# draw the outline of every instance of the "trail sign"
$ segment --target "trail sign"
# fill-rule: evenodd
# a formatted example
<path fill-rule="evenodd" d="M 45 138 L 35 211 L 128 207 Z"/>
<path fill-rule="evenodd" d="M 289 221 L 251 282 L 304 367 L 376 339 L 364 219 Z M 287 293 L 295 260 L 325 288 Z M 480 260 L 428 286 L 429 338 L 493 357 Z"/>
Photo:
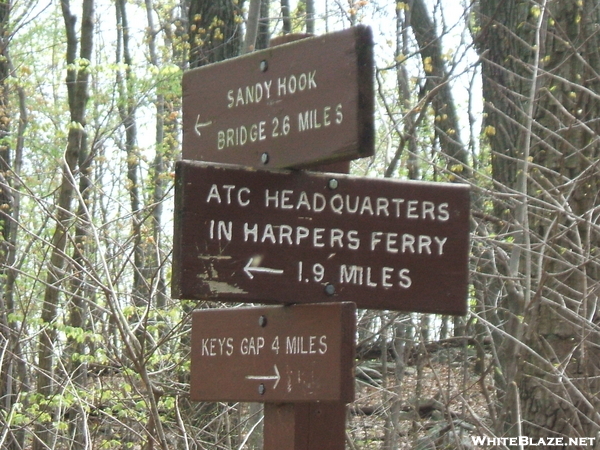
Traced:
<path fill-rule="evenodd" d="M 239 302 L 292 303 L 351 301 L 363 308 L 458 314 L 466 313 L 469 239 L 469 189 L 467 185 L 359 178 L 346 175 L 290 171 L 271 171 L 186 161 L 180 161 L 176 168 L 175 223 L 172 287 L 174 298 L 199 299 L 214 299 Z"/>
<path fill-rule="evenodd" d="M 183 76 L 183 159 L 237 164 L 246 166 L 276 168 L 307 167 L 372 155 L 374 150 L 373 99 L 373 45 L 370 27 L 358 26 L 339 32 L 300 40 L 188 71 Z"/>
<path fill-rule="evenodd" d="M 347 403 L 354 400 L 354 371 L 355 305 L 351 303 L 331 303 L 327 304 L 196 310 L 192 314 L 191 378 L 190 394 L 192 400 L 203 401 L 300 402 L 313 401 L 341 401 Z"/>

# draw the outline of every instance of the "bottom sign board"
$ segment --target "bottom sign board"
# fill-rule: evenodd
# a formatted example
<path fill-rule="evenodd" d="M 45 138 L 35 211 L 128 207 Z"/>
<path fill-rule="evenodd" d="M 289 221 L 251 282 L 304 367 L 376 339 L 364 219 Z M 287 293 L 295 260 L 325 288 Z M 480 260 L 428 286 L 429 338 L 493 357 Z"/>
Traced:
<path fill-rule="evenodd" d="M 349 302 L 282 306 L 198 310 L 193 312 L 192 327 L 190 398 L 196 401 L 300 402 L 317 401 L 339 401 L 348 403 L 354 401 L 354 368 L 356 316 L 356 305 Z"/>

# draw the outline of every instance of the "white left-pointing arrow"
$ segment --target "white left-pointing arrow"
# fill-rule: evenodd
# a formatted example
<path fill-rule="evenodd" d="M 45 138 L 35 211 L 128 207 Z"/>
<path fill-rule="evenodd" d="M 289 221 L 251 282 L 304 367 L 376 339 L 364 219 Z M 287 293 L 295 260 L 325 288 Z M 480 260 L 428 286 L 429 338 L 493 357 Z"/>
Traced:
<path fill-rule="evenodd" d="M 244 267 L 244 271 L 250 279 L 254 278 L 253 272 L 256 273 L 264 273 L 280 275 L 285 272 L 281 269 L 277 269 L 262 267 L 253 267 L 252 264 L 255 258 L 250 258 L 248 262 Z"/>
<path fill-rule="evenodd" d="M 200 115 L 198 115 L 197 118 L 195 126 L 195 130 L 198 136 L 201 136 L 201 128 L 208 127 L 206 126 L 212 125 L 212 121 L 204 122 L 200 122 Z"/>
<path fill-rule="evenodd" d="M 267 381 L 274 380 L 275 382 L 273 386 L 274 390 L 277 386 L 280 380 L 280 374 L 276 365 L 274 365 L 274 367 L 275 375 L 268 375 L 262 376 L 250 375 L 246 376 L 246 379 L 253 380 Z"/>

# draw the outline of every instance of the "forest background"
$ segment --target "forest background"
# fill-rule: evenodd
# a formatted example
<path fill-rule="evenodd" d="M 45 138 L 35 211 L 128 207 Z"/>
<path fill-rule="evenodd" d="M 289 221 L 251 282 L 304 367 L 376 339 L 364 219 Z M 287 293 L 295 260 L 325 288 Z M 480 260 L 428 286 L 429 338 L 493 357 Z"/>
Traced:
<path fill-rule="evenodd" d="M 271 37 L 297 32 L 319 34 L 361 24 L 372 26 L 376 46 L 376 156 L 353 163 L 352 173 L 362 176 L 469 183 L 472 191 L 469 314 L 463 318 L 373 311 L 359 311 L 356 402 L 348 407 L 347 447 L 352 449 L 475 448 L 471 436 L 583 439 L 574 448 L 600 447 L 600 341 L 598 229 L 600 70 L 600 2 L 596 0 L 418 0 L 398 1 L 114 0 L 2 0 L 0 4 L 0 445 L 4 449 L 228 449 L 261 448 L 261 412 L 259 404 L 189 402 L 190 311 L 195 307 L 227 306 L 170 299 L 169 291 L 172 236 L 173 169 L 181 148 L 181 78 L 183 71 L 268 46 Z"/>

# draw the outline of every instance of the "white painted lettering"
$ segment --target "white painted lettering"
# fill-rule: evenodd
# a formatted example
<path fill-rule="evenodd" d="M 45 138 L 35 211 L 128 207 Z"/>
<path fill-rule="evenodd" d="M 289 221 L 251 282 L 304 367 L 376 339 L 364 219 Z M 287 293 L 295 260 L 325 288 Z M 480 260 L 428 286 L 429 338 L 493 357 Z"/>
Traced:
<path fill-rule="evenodd" d="M 327 335 L 318 336 L 314 335 L 312 336 L 286 336 L 285 350 L 285 354 L 292 355 L 311 355 L 318 354 L 322 355 L 326 354 L 328 349 L 327 342 Z"/>
<path fill-rule="evenodd" d="M 315 78 L 316 74 L 316 70 L 313 71 L 308 73 L 308 89 L 316 89 L 317 87 L 316 81 Z"/>
<path fill-rule="evenodd" d="M 279 344 L 279 336 L 275 336 L 275 337 L 271 345 L 271 350 L 275 352 L 277 354 L 279 354 L 280 345 Z"/>
<path fill-rule="evenodd" d="M 323 238 L 323 234 L 326 230 L 323 228 L 315 228 L 313 231 L 313 247 L 317 248 L 321 248 L 325 246 L 325 245 L 322 240 Z"/>
<path fill-rule="evenodd" d="M 218 188 L 216 184 L 213 184 L 210 189 L 206 202 L 206 203 L 210 203 L 211 200 L 215 199 L 219 205 L 221 202 L 221 197 L 220 197 Z"/>
<path fill-rule="evenodd" d="M 223 189 L 226 191 L 227 197 L 227 204 L 230 205 L 231 203 L 231 191 L 236 187 L 233 185 L 223 185 Z"/>
<path fill-rule="evenodd" d="M 403 199 L 399 199 L 396 198 L 392 199 L 392 201 L 393 205 L 394 204 L 396 208 L 395 211 L 395 216 L 396 218 L 400 218 L 401 216 L 401 205 L 406 201 Z"/>
<path fill-rule="evenodd" d="M 336 116 L 335 123 L 338 125 L 342 123 L 343 121 L 342 104 L 338 104 L 336 107 Z"/>
<path fill-rule="evenodd" d="M 448 203 L 442 203 L 438 205 L 437 212 L 438 212 L 437 219 L 440 221 L 444 222 L 448 220 L 449 218 L 449 214 L 448 207 L 449 207 Z"/>
<path fill-rule="evenodd" d="M 392 275 L 394 269 L 389 267 L 383 267 L 382 270 L 382 287 L 386 288 L 387 289 L 393 287 L 393 283 L 390 282 Z"/>
<path fill-rule="evenodd" d="M 270 97 L 270 93 L 272 82 L 272 80 L 270 80 L 263 82 L 263 83 L 266 90 L 267 95 L 267 99 L 271 98 Z"/>
<path fill-rule="evenodd" d="M 372 281 L 371 272 L 371 267 L 367 267 L 366 270 L 366 286 L 371 287 L 377 287 L 378 285 L 376 282 Z"/>
<path fill-rule="evenodd" d="M 298 226 L 296 229 L 296 237 L 295 241 L 296 245 L 300 245 L 303 239 L 307 238 L 310 234 L 310 230 L 307 228 L 302 226 Z"/>
<path fill-rule="evenodd" d="M 281 193 L 281 202 L 280 207 L 283 209 L 293 209 L 294 207 L 295 206 L 290 203 L 290 196 L 295 192 L 292 190 L 282 190 Z"/>
<path fill-rule="evenodd" d="M 367 196 L 363 198 L 363 201 L 361 206 L 360 215 L 364 215 L 366 211 L 367 212 L 373 217 L 374 213 L 372 206 L 370 197 Z"/>
<path fill-rule="evenodd" d="M 389 199 L 385 198 L 377 198 L 376 202 L 377 206 L 377 211 L 376 215 L 378 216 L 382 216 L 389 217 Z"/>
<path fill-rule="evenodd" d="M 290 94 L 294 94 L 296 92 L 297 86 L 297 79 L 295 75 L 291 75 L 289 78 L 288 85 L 288 90 Z"/>
<path fill-rule="evenodd" d="M 386 251 L 389 253 L 398 253 L 398 249 L 394 246 L 397 244 L 397 233 L 386 233 Z"/>
<path fill-rule="evenodd" d="M 237 197 L 238 204 L 243 207 L 248 206 L 250 202 L 247 198 L 244 201 L 242 198 L 242 193 L 249 195 L 251 191 L 250 190 L 250 189 L 246 187 L 243 187 L 238 190 Z"/>
<path fill-rule="evenodd" d="M 201 345 L 201 349 L 200 354 L 203 356 L 229 356 L 233 355 L 233 338 L 229 337 L 225 337 L 221 338 L 202 338 Z"/>
<path fill-rule="evenodd" d="M 339 280 L 340 284 L 346 284 L 363 285 L 362 267 L 354 265 L 347 266 L 343 263 L 340 267 L 340 278 Z"/>
<path fill-rule="evenodd" d="M 265 205 L 268 209 L 269 206 L 272 201 L 274 203 L 274 207 L 277 208 L 279 207 L 279 198 L 278 191 L 275 191 L 275 194 L 270 195 L 270 193 L 269 189 L 265 189 Z"/>
<path fill-rule="evenodd" d="M 358 231 L 354 230 L 350 230 L 349 232 L 348 230 L 347 236 L 349 241 L 348 246 L 348 248 L 354 250 L 358 250 L 360 246 L 360 240 L 358 236 Z"/>
<path fill-rule="evenodd" d="M 391 267 L 384 267 L 378 269 L 367 266 L 345 265 L 345 264 L 340 265 L 339 280 L 339 284 L 347 284 L 372 288 L 376 288 L 380 287 L 384 289 L 389 289 L 398 286 L 405 289 L 410 287 L 412 283 L 409 269 L 401 269 L 397 271 Z"/>
<path fill-rule="evenodd" d="M 435 211 L 435 203 L 430 201 L 423 201 L 422 206 L 422 211 L 421 218 L 424 219 L 429 219 L 434 221 L 436 220 Z"/>
<path fill-rule="evenodd" d="M 280 245 L 284 243 L 284 241 L 289 245 L 293 245 L 292 235 L 293 229 L 291 226 L 287 225 L 280 225 L 279 228 L 279 237 L 278 242 Z"/>
<path fill-rule="evenodd" d="M 398 285 L 403 288 L 408 288 L 412 285 L 412 281 L 410 277 L 410 270 L 406 268 L 402 269 L 398 272 L 398 273 L 400 281 L 399 281 Z"/>
<path fill-rule="evenodd" d="M 225 130 L 219 130 L 217 134 L 217 146 L 218 150 L 221 150 L 232 147 L 240 147 L 250 142 L 255 143 L 253 142 L 261 141 L 266 139 L 266 121 L 261 121 L 250 125 L 241 125 L 234 128 L 228 128 Z"/>
<path fill-rule="evenodd" d="M 317 336 L 310 336 L 309 339 L 309 352 L 310 354 L 314 354 L 318 352 L 317 351 L 315 348 Z"/>
<path fill-rule="evenodd" d="M 447 237 L 440 238 L 436 236 L 434 236 L 434 240 L 438 246 L 438 255 L 440 255 L 440 256 L 444 254 L 443 248 L 447 240 Z"/>
<path fill-rule="evenodd" d="M 273 244 L 277 243 L 273 227 L 271 224 L 266 224 L 263 230 L 263 234 L 261 239 L 261 243 L 265 243 L 265 242 L 269 241 Z"/>
<path fill-rule="evenodd" d="M 232 221 L 224 222 L 226 221 L 218 221 L 217 226 L 217 240 L 224 240 L 231 241 L 232 239 Z"/>
<path fill-rule="evenodd" d="M 319 193 L 314 193 L 313 196 L 313 211 L 316 212 L 321 212 L 325 209 L 326 205 L 326 199 L 324 195 Z"/>
<path fill-rule="evenodd" d="M 431 255 L 431 246 L 432 240 L 430 236 L 424 235 L 419 235 L 418 238 L 418 254 L 426 254 Z"/>
<path fill-rule="evenodd" d="M 218 341 L 220 348 L 220 355 L 232 356 L 233 352 L 233 338 L 219 338 Z"/>
<path fill-rule="evenodd" d="M 382 241 L 381 237 L 383 233 L 378 231 L 371 233 L 371 241 L 370 250 L 373 251 L 374 251 L 376 246 Z"/>
<path fill-rule="evenodd" d="M 324 335 L 320 337 L 319 342 L 320 346 L 319 351 L 320 354 L 325 354 L 327 351 L 328 347 L 326 341 L 327 337 L 328 336 Z"/>
<path fill-rule="evenodd" d="M 295 337 L 290 338 L 288 335 L 286 338 L 286 354 L 297 354 L 298 352 L 298 344 L 297 337 L 293 336 Z"/>
<path fill-rule="evenodd" d="M 280 97 L 317 88 L 316 75 L 316 70 L 310 72 L 306 72 L 299 74 L 292 74 L 285 77 L 281 77 L 277 79 L 277 95 Z"/>
<path fill-rule="evenodd" d="M 305 210 L 310 212 L 311 208 L 307 193 L 303 190 L 300 194 L 298 202 L 296 206 L 296 209 L 300 210 L 302 208 L 307 209 Z"/>
<path fill-rule="evenodd" d="M 277 80 L 278 92 L 278 96 L 281 97 L 286 95 L 287 93 L 286 83 L 286 79 L 285 77 L 283 78 L 278 78 Z"/>
<path fill-rule="evenodd" d="M 409 252 L 414 254 L 415 252 L 414 246 L 415 240 L 414 236 L 406 233 L 402 235 L 402 242 L 401 253 L 405 253 Z"/>
<path fill-rule="evenodd" d="M 343 239 L 344 235 L 344 231 L 340 229 L 332 229 L 330 233 L 330 241 L 329 246 L 332 248 L 336 247 L 340 248 L 344 248 Z"/>
<path fill-rule="evenodd" d="M 337 214 L 343 214 L 344 201 L 342 196 L 339 194 L 337 194 L 330 198 L 330 207 L 333 212 Z"/>
<path fill-rule="evenodd" d="M 244 223 L 243 229 L 244 235 L 244 242 L 248 242 L 250 238 L 252 238 L 252 242 L 256 243 L 258 240 L 258 224 L 254 224 L 251 228 L 248 223 Z"/>
<path fill-rule="evenodd" d="M 260 355 L 261 350 L 264 348 L 265 342 L 264 337 L 259 336 L 257 337 L 246 337 L 241 340 L 240 347 L 240 353 L 243 355 L 253 355 L 251 356 Z"/>
<path fill-rule="evenodd" d="M 215 222 L 215 220 L 211 220 L 209 227 L 209 235 L 211 240 L 217 239 L 218 240 L 225 240 L 232 241 L 232 229 L 233 225 L 232 221 L 224 222 L 226 221 L 221 221 Z M 215 225 L 216 227 L 216 237 L 215 234 Z"/>
<path fill-rule="evenodd" d="M 298 88 L 300 91 L 304 91 L 306 89 L 307 85 L 307 77 L 306 73 L 302 73 L 298 78 Z"/>
<path fill-rule="evenodd" d="M 303 132 L 308 130 L 319 129 L 323 127 L 329 127 L 332 123 L 331 114 L 332 106 L 324 106 L 326 107 L 307 110 L 298 113 L 298 131 Z M 336 111 L 336 119 L 335 124 L 340 125 L 342 118 L 338 115 L 342 113 Z M 341 108 L 341 104 L 337 106 Z"/>
<path fill-rule="evenodd" d="M 208 345 L 209 341 L 210 341 L 209 339 L 205 339 L 203 338 L 201 342 L 202 342 L 201 351 L 201 355 L 204 356 L 210 356 Z"/>
<path fill-rule="evenodd" d="M 379 244 L 383 243 L 384 250 L 388 253 L 396 254 L 397 253 L 407 253 L 423 255 L 430 255 L 434 254 L 443 255 L 443 249 L 448 237 L 443 237 L 424 235 L 418 235 L 416 236 L 406 233 L 399 236 L 398 233 L 392 232 L 385 233 L 380 231 L 371 232 L 370 243 L 370 250 L 374 251 L 379 248 Z"/>
<path fill-rule="evenodd" d="M 323 108 L 323 124 L 326 128 L 327 127 L 331 125 L 331 120 L 329 116 L 330 114 L 331 107 L 327 106 Z"/>
<path fill-rule="evenodd" d="M 406 217 L 410 219 L 417 219 L 420 217 L 419 216 L 416 212 L 418 205 L 419 202 L 415 200 L 411 200 L 407 202 L 407 208 Z"/>

